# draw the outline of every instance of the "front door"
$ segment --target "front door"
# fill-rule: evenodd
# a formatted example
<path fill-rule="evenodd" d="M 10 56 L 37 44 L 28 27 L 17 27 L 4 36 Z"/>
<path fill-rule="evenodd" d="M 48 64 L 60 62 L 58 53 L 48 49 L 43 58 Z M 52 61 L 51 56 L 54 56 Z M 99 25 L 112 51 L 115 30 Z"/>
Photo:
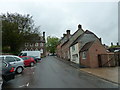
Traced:
<path fill-rule="evenodd" d="M 99 67 L 102 67 L 102 64 L 101 55 L 98 55 L 98 63 Z"/>

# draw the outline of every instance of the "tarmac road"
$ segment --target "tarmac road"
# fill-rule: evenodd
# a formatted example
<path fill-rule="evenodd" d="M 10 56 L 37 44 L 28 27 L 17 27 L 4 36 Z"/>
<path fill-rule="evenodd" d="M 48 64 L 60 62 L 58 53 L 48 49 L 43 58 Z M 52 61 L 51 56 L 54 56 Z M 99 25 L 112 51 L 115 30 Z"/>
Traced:
<path fill-rule="evenodd" d="M 34 67 L 29 67 L 25 68 L 24 72 L 21 74 L 15 76 L 17 77 L 13 80 L 12 80 L 5 84 L 3 84 L 3 88 L 118 88 L 118 85 L 115 84 L 104 80 L 97 77 L 92 76 L 88 74 L 84 73 L 73 67 L 59 60 L 53 56 L 48 56 L 44 58 L 43 58 L 41 62 L 36 64 Z"/>

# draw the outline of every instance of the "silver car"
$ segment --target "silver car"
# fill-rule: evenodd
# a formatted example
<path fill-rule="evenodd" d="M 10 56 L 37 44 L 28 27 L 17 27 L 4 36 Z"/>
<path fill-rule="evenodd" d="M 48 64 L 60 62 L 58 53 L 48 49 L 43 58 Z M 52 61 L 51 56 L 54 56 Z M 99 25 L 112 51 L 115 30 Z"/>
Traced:
<path fill-rule="evenodd" d="M 19 74 L 23 72 L 24 68 L 24 60 L 17 56 L 11 55 L 0 55 L 1 58 L 2 56 L 3 60 L 4 60 L 10 64 L 15 67 L 15 72 Z"/>

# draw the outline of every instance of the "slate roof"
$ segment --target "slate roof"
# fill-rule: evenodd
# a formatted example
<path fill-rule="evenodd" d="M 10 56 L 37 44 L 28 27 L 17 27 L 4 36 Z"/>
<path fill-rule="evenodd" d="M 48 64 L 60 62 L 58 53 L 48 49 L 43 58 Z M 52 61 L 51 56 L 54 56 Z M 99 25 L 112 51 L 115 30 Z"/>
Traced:
<path fill-rule="evenodd" d="M 77 42 L 78 44 L 78 42 L 82 37 L 83 36 L 85 35 L 83 34 L 92 34 L 97 38 L 99 39 L 94 33 L 88 30 L 87 30 L 77 38 L 70 46 L 72 46 L 76 44 Z"/>
<path fill-rule="evenodd" d="M 81 52 L 89 50 L 89 49 L 95 41 L 92 41 L 87 43 L 82 47 L 83 48 L 79 51 Z"/>

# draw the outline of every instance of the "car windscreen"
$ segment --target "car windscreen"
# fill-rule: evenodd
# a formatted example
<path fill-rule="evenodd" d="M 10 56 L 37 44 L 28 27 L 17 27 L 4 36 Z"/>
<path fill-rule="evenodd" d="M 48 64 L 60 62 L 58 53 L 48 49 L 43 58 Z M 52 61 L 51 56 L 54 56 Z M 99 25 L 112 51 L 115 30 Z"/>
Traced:
<path fill-rule="evenodd" d="M 20 56 L 24 53 L 21 53 L 17 56 Z"/>
<path fill-rule="evenodd" d="M 32 57 L 34 59 L 35 59 L 37 58 L 33 56 L 29 56 Z"/>
<path fill-rule="evenodd" d="M 22 57 L 23 60 L 25 60 L 29 59 L 29 57 Z"/>

